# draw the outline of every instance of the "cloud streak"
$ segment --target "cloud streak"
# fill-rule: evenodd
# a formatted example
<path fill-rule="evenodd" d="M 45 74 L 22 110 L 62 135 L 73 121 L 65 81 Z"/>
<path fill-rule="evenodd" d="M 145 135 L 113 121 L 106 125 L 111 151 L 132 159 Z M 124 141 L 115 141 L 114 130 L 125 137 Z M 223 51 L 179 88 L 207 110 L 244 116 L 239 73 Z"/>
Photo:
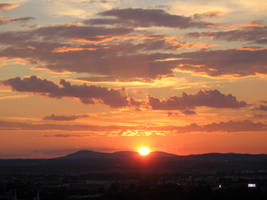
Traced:
<path fill-rule="evenodd" d="M 185 36 L 201 39 L 202 38 L 210 38 L 214 40 L 220 40 L 233 42 L 231 41 L 247 41 L 258 44 L 265 44 L 267 43 L 266 38 L 267 32 L 267 28 L 266 26 L 252 27 L 254 26 L 250 27 L 245 27 L 241 29 L 230 30 L 226 31 L 204 32 L 195 32 L 189 33 Z"/>
<path fill-rule="evenodd" d="M 177 69 L 199 73 L 203 73 L 212 76 L 220 76 L 229 75 L 237 77 L 241 77 L 260 74 L 267 74 L 267 70 L 266 66 L 267 60 L 266 53 L 267 55 L 267 49 L 256 49 L 252 51 L 245 49 L 227 49 L 225 50 L 203 51 L 199 51 L 181 54 L 180 55 L 181 61 L 180 59 L 180 64 L 177 65 Z"/>
<path fill-rule="evenodd" d="M 121 126 L 100 126 L 96 125 L 80 124 L 66 124 L 46 123 L 32 123 L 8 121 L 4 121 L 0 120 L 0 130 L 13 130 L 22 131 L 29 130 L 36 131 L 48 131 L 46 130 L 53 131 L 78 131 L 95 132 L 104 133 L 109 132 L 113 130 L 122 130 L 125 128 Z"/>
<path fill-rule="evenodd" d="M 65 138 L 69 136 L 74 136 L 75 131 L 83 131 L 89 133 L 92 135 L 99 135 L 126 136 L 146 136 L 157 135 L 159 134 L 163 136 L 170 135 L 198 132 L 203 133 L 212 132 L 221 133 L 226 132 L 230 133 L 239 132 L 250 132 L 254 131 L 256 132 L 267 131 L 267 123 L 255 122 L 249 120 L 237 121 L 228 121 L 224 122 L 212 123 L 201 125 L 195 124 L 193 123 L 188 125 L 182 126 L 118 126 L 102 126 L 83 124 L 37 124 L 21 122 L 15 122 L 1 121 L 0 119 L 0 131 L 64 131 L 71 131 L 70 135 L 66 132 L 55 136 L 61 137 Z M 81 133 L 76 136 L 80 137 Z"/>

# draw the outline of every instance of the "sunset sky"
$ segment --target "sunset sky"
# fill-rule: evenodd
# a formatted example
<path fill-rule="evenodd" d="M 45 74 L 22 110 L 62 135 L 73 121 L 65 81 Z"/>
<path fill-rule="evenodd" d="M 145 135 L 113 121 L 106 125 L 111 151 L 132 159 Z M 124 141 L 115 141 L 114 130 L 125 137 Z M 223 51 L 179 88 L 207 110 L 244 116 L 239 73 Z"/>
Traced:
<path fill-rule="evenodd" d="M 135 0 L 0 0 L 0 158 L 42 158 L 55 157 L 83 149 L 105 152 L 130 150 L 134 151 L 143 146 L 149 147 L 151 151 L 163 151 L 183 155 L 214 152 L 259 153 L 267 153 L 267 0 L 149 0 L 145 1 Z"/>

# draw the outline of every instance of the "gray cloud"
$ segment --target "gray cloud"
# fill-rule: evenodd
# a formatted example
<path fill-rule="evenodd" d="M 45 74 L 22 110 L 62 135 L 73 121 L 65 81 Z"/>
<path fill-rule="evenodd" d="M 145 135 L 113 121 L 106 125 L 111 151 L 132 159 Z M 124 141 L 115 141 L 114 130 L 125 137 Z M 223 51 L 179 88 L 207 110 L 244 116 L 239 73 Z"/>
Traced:
<path fill-rule="evenodd" d="M 267 27 L 265 26 L 261 27 L 248 27 L 240 29 L 231 30 L 227 31 L 223 31 L 205 32 L 195 32 L 189 33 L 185 36 L 196 38 L 203 38 L 207 37 L 215 40 L 234 41 L 249 41 L 260 44 L 266 43 Z"/>
<path fill-rule="evenodd" d="M 58 85 L 49 80 L 37 78 L 36 76 L 31 76 L 31 77 L 22 79 L 18 77 L 0 82 L 4 85 L 11 87 L 14 91 L 23 92 L 28 92 L 53 98 L 62 98 L 67 97 L 78 98 L 83 104 L 93 104 L 100 103 L 108 105 L 111 107 L 116 108 L 130 106 L 138 107 L 145 103 L 134 100 L 136 99 L 125 97 L 117 90 L 94 86 L 85 85 L 74 85 L 62 79 Z M 207 90 L 201 91 L 195 94 L 188 94 L 184 93 L 181 97 L 174 96 L 166 100 L 162 100 L 149 96 L 148 104 L 155 110 L 180 110 L 187 115 L 196 113 L 190 109 L 201 106 L 204 106 L 216 108 L 230 108 L 235 109 L 247 106 L 247 103 L 243 101 L 239 101 L 233 96 L 231 94 L 225 95 L 217 90 Z M 54 115 L 44 117 L 45 120 L 56 120 L 69 121 L 88 116 L 83 115 L 63 116 L 58 116 Z"/>
<path fill-rule="evenodd" d="M 168 45 L 162 41 L 158 41 L 154 42 L 148 41 L 143 44 L 134 44 L 130 42 L 122 42 L 114 44 L 102 45 L 101 42 L 107 40 L 112 39 L 112 37 L 119 38 L 133 31 L 133 29 L 125 28 L 110 28 L 87 26 L 77 26 L 71 25 L 69 26 L 58 26 L 44 27 L 26 32 L 10 32 L 0 33 L 0 42 L 9 46 L 0 51 L 0 57 L 17 58 L 23 58 L 35 65 L 40 65 L 53 71 L 59 72 L 66 71 L 85 73 L 100 75 L 108 76 L 118 80 L 141 79 L 147 80 L 156 78 L 163 75 L 168 75 L 172 74 L 170 62 L 159 62 L 156 60 L 165 58 L 169 55 L 159 54 L 147 54 L 142 51 L 153 50 L 156 48 L 170 48 L 174 49 L 179 47 L 172 47 Z M 70 45 L 68 42 L 73 39 L 78 39 L 77 45 Z M 71 49 L 63 52 L 55 52 L 55 49 L 66 48 Z M 77 51 L 72 51 L 72 47 L 76 47 Z"/>
<path fill-rule="evenodd" d="M 262 111 L 267 111 L 267 106 L 265 105 L 261 105 L 256 109 Z"/>
<path fill-rule="evenodd" d="M 207 90 L 205 91 L 199 91 L 198 93 L 194 94 L 190 94 L 182 93 L 184 94 L 180 97 L 174 96 L 166 100 L 161 100 L 154 97 L 149 97 L 149 105 L 151 106 L 153 110 L 183 110 L 184 115 L 185 114 L 196 114 L 193 112 L 188 110 L 196 107 L 205 106 L 215 108 L 229 108 L 236 109 L 247 106 L 247 103 L 243 101 L 238 101 L 235 97 L 230 94 L 229 95 L 225 95 L 220 92 L 217 90 Z"/>
<path fill-rule="evenodd" d="M 257 49 L 253 50 L 241 49 L 216 50 L 212 51 L 205 50 L 179 54 L 169 53 L 145 53 L 146 49 L 139 45 L 135 46 L 128 42 L 122 43 L 118 45 L 110 45 L 108 49 L 101 46 L 79 46 L 80 51 L 67 51 L 60 53 L 53 52 L 54 49 L 61 48 L 65 46 L 71 48 L 70 46 L 49 42 L 28 42 L 27 44 L 7 48 L 0 51 L 0 57 L 17 58 L 23 58 L 38 66 L 40 65 L 53 71 L 59 72 L 66 71 L 100 75 L 95 80 L 100 82 L 102 77 L 105 80 L 119 80 L 124 81 L 137 80 L 150 81 L 154 79 L 158 79 L 163 76 L 174 76 L 173 69 L 176 68 L 182 70 L 208 74 L 210 76 L 218 76 L 229 75 L 239 77 L 260 74 L 266 74 L 267 70 L 265 67 L 267 60 L 266 54 L 267 50 L 263 49 Z M 24 37 L 5 34 L 2 38 L 0 34 L 0 41 L 8 42 L 21 41 Z M 86 50 L 86 48 L 96 48 L 92 51 Z M 157 50 L 155 46 L 156 51 L 160 51 L 160 44 Z M 46 63 L 42 65 L 40 61 Z M 30 46 L 33 48 L 24 48 Z M 25 37 L 28 38 L 27 34 Z"/>
<path fill-rule="evenodd" d="M 16 47 L 9 47 L 1 51 L 0 52 L 0 57 L 19 58 L 25 59 L 36 65 L 38 64 L 53 71 L 59 72 L 66 71 L 103 75 L 113 77 L 118 80 L 127 80 L 131 79 L 134 80 L 139 79 L 148 80 L 157 78 L 164 75 L 166 76 L 173 74 L 172 69 L 176 65 L 172 65 L 173 61 L 160 62 L 159 60 L 170 57 L 169 54 L 158 53 L 150 54 L 134 52 L 134 49 L 138 49 L 138 47 L 131 49 L 132 45 L 131 44 L 111 45 L 107 48 L 92 45 L 86 46 L 78 46 L 82 49 L 78 51 L 67 51 L 59 53 L 53 52 L 54 49 L 61 48 L 65 46 L 71 48 L 70 46 L 57 44 L 49 42 L 29 42 Z M 0 41 L 6 38 L 8 39 L 3 42 L 9 41 L 14 42 L 15 37 L 11 33 L 10 37 L 7 33 L 2 39 L 0 36 Z M 94 50 L 90 51 L 81 48 L 95 48 Z M 40 61 L 45 62 L 43 66 Z M 33 48 L 25 48 L 29 46 Z M 16 37 L 21 38 L 21 35 Z"/>
<path fill-rule="evenodd" d="M 257 39 L 255 42 L 259 44 L 267 44 L 267 39 L 263 38 L 265 39 Z"/>
<path fill-rule="evenodd" d="M 101 37 L 97 37 L 100 36 L 110 36 L 117 35 L 115 36 L 124 35 L 132 32 L 134 30 L 131 28 L 125 28 L 121 27 L 117 28 L 107 28 L 103 27 L 87 26 L 81 26 L 71 25 L 67 26 L 63 25 L 59 25 L 57 26 L 50 26 L 44 27 L 37 29 L 30 33 L 34 36 L 40 36 L 44 39 L 52 40 L 58 38 L 64 39 L 71 38 L 78 38 L 87 39 L 92 41 L 96 41 L 101 40 Z"/>
<path fill-rule="evenodd" d="M 42 119 L 45 120 L 61 121 L 73 121 L 78 119 L 85 118 L 89 117 L 89 115 L 58 115 L 52 114 L 48 116 L 46 116 Z"/>
<path fill-rule="evenodd" d="M 180 58 L 183 58 L 178 66 L 179 69 L 183 70 L 190 71 L 207 74 L 211 76 L 220 76 L 225 75 L 240 76 L 238 77 L 260 74 L 266 74 L 267 72 L 266 64 L 267 60 L 267 50 L 263 49 L 264 50 L 253 50 L 255 51 L 245 50 L 230 49 L 228 50 L 202 51 L 180 54 Z"/>
<path fill-rule="evenodd" d="M 205 28 L 213 24 L 196 20 L 192 19 L 194 18 L 177 15 L 173 15 L 168 13 L 163 10 L 159 9 L 153 9 L 131 8 L 127 8 L 125 9 L 116 9 L 105 11 L 98 14 L 102 16 L 115 17 L 115 18 L 103 18 L 88 20 L 84 23 L 93 24 L 122 24 L 127 26 L 140 27 L 144 27 L 159 26 L 163 27 L 182 28 L 188 28 L 192 27 Z"/>
<path fill-rule="evenodd" d="M 193 15 L 194 20 L 195 19 L 210 18 L 216 17 L 222 15 L 223 13 L 219 11 L 208 11 L 210 12 L 198 13 Z"/>
<path fill-rule="evenodd" d="M 103 40 L 103 37 L 121 36 L 135 31 L 131 28 L 110 28 L 90 26 L 65 25 L 56 25 L 54 26 L 47 26 L 31 30 L 32 31 L 19 31 L 15 32 L 15 31 L 4 32 L 0 33 L 0 43 L 7 44 L 11 44 L 19 46 L 19 45 L 33 43 L 37 45 L 42 45 L 51 43 L 55 43 L 57 40 L 57 44 L 61 44 L 67 41 L 68 43 L 72 39 L 81 39 L 88 40 L 92 42 L 97 42 Z M 30 17 L 24 18 L 18 18 L 15 20 L 19 21 L 19 19 L 22 21 L 33 19 Z"/>
<path fill-rule="evenodd" d="M 39 28 L 31 31 L 19 32 L 8 32 L 0 33 L 0 43 L 5 44 L 7 47 L 0 50 L 0 57 L 11 58 L 21 58 L 27 60 L 32 64 L 38 66 L 58 72 L 62 72 L 67 71 L 72 72 L 92 74 L 96 76 L 87 79 L 90 81 L 111 81 L 115 80 L 124 81 L 152 81 L 161 77 L 174 76 L 173 70 L 176 68 L 182 70 L 208 74 L 210 76 L 218 76 L 229 75 L 238 77 L 267 73 L 265 66 L 267 60 L 266 53 L 267 50 L 261 49 L 250 50 L 248 49 L 233 49 L 212 51 L 205 50 L 178 54 L 177 49 L 182 48 L 186 48 L 190 45 L 185 42 L 176 41 L 175 44 L 171 41 L 167 42 L 163 36 L 147 36 L 154 39 L 140 39 L 139 43 L 135 43 L 136 39 L 129 39 L 117 41 L 122 37 L 127 37 L 129 33 L 134 33 L 134 29 L 130 28 L 108 28 L 92 26 L 58 25 Z M 74 38 L 82 40 L 71 45 L 69 42 Z M 117 38 L 116 42 L 101 43 L 106 40 L 109 41 L 113 38 Z M 57 52 L 54 50 L 66 48 L 66 51 Z M 175 51 L 177 53 L 169 53 Z"/>
<path fill-rule="evenodd" d="M 44 79 L 43 80 L 34 76 L 29 77 L 31 78 L 26 78 L 22 79 L 18 77 L 4 81 L 1 81 L 3 85 L 11 87 L 14 91 L 23 92 L 29 92 L 51 97 L 52 98 L 60 98 L 67 97 L 78 98 L 82 103 L 87 104 L 91 104 L 102 103 L 114 108 L 128 106 L 128 102 L 127 97 L 121 95 L 121 94 L 118 90 L 103 88 L 105 87 L 90 86 L 85 84 L 83 85 L 72 85 L 68 82 L 62 79 L 58 85 L 48 80 Z"/>

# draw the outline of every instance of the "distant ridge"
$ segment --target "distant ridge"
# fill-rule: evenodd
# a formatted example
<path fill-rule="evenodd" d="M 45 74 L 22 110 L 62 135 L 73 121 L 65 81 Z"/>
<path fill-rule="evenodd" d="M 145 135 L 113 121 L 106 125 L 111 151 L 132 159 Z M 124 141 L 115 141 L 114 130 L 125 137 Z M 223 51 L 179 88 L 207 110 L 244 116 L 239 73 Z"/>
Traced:
<path fill-rule="evenodd" d="M 152 152 L 146 157 L 140 156 L 137 152 L 131 151 L 122 151 L 110 153 L 97 152 L 86 150 L 81 150 L 62 157 L 47 159 L 0 159 L 0 174 L 12 173 L 22 173 L 30 171 L 32 173 L 74 173 L 83 173 L 81 174 L 96 173 L 123 174 L 127 175 L 131 173 L 134 174 L 144 173 L 151 174 L 161 174 L 165 173 L 169 174 L 174 173 L 192 173 L 207 174 L 220 172 L 245 171 L 253 170 L 267 172 L 267 154 L 249 154 L 227 153 L 213 153 L 193 155 L 176 155 L 158 151 Z"/>
<path fill-rule="evenodd" d="M 192 159 L 223 159 L 232 160 L 241 159 L 267 159 L 267 154 L 251 154 L 229 153 L 212 153 L 202 154 L 182 155 L 178 155 L 164 152 L 160 151 L 154 151 L 156 152 L 151 152 L 149 156 L 147 157 L 154 158 L 171 158 Z M 69 154 L 65 156 L 56 158 L 57 159 L 85 159 L 106 158 L 130 158 L 134 157 L 139 156 L 138 152 L 130 151 L 121 151 L 110 153 L 106 153 L 87 150 L 82 150 Z"/>
<path fill-rule="evenodd" d="M 105 158 L 109 156 L 109 153 L 105 153 L 92 151 L 86 150 L 81 150 L 76 152 L 75 152 L 62 157 L 56 158 L 59 159 L 87 159 L 92 158 L 90 159 L 95 158 Z"/>
<path fill-rule="evenodd" d="M 93 151 L 87 150 L 82 150 L 75 152 L 62 157 L 55 158 L 58 159 L 95 159 L 100 158 L 98 159 L 105 158 L 130 158 L 139 156 L 138 152 L 130 151 L 122 151 L 110 153 L 106 153 Z M 178 155 L 166 153 L 166 152 L 155 151 L 150 153 L 149 157 L 153 158 L 172 157 L 178 157 Z"/>
<path fill-rule="evenodd" d="M 192 158 L 210 159 L 229 159 L 227 160 L 236 159 L 267 159 L 267 154 L 249 154 L 231 153 L 208 153 L 206 154 L 198 154 L 185 156 L 185 157 Z"/>

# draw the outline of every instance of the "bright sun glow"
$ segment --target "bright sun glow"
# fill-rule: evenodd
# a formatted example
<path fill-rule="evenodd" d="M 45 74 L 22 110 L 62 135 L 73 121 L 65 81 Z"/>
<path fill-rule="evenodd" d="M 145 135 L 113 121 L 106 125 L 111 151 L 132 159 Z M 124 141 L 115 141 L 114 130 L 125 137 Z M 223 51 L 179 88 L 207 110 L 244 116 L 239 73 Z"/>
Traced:
<path fill-rule="evenodd" d="M 147 156 L 150 152 L 149 148 L 145 147 L 143 147 L 138 150 L 138 151 L 141 156 Z"/>

